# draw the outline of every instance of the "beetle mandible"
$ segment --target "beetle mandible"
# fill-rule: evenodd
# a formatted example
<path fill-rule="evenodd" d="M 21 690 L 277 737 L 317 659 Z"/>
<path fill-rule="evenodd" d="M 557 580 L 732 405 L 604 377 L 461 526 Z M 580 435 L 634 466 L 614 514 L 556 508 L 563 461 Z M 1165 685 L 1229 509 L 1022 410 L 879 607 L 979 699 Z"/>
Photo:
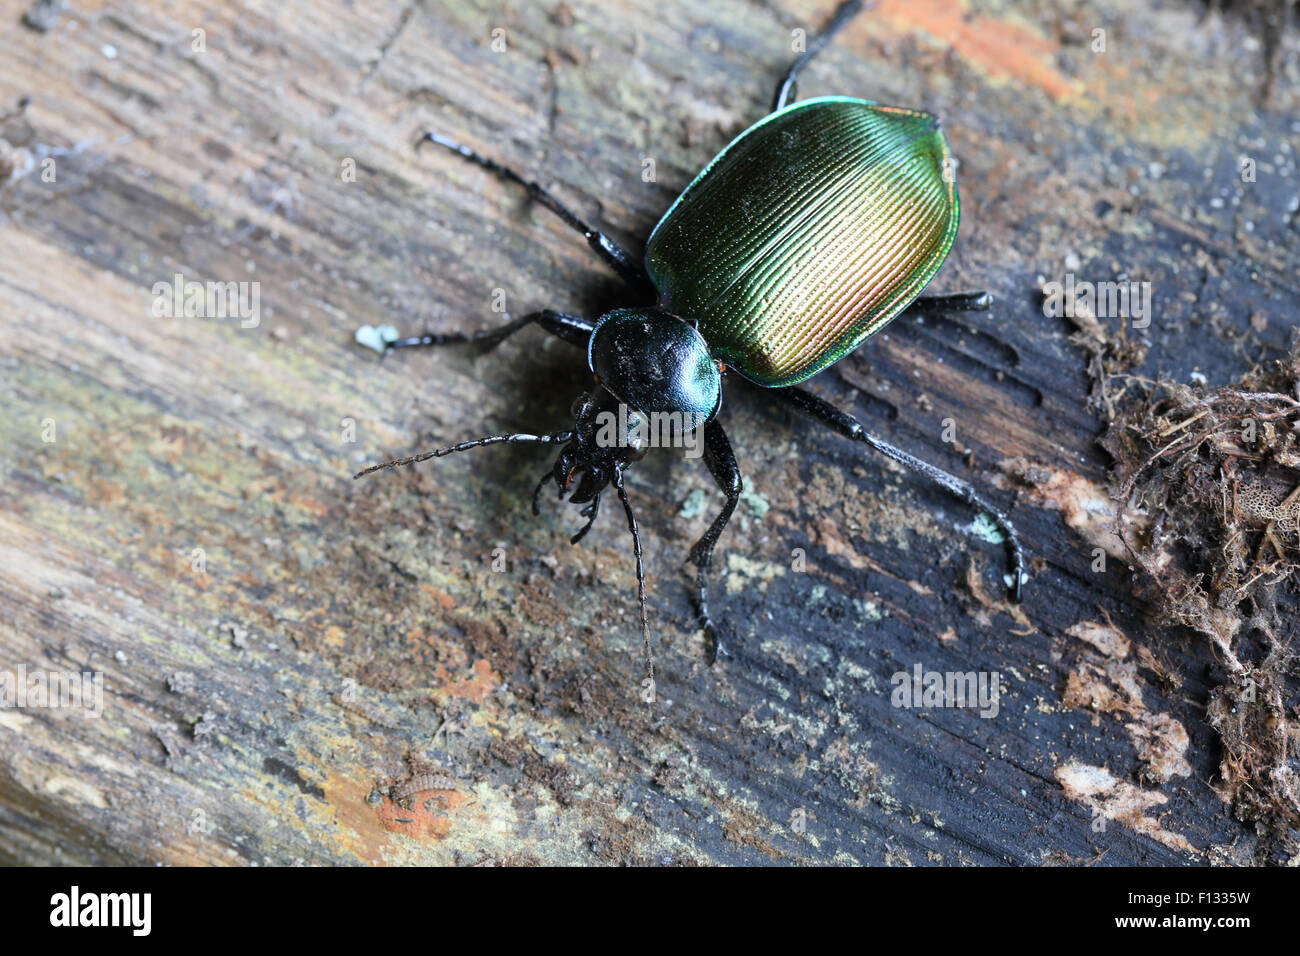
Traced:
<path fill-rule="evenodd" d="M 383 354 L 394 348 L 474 343 L 489 349 L 532 323 L 586 351 L 595 386 L 574 403 L 574 426 L 549 434 L 508 433 L 484 437 L 367 468 L 354 477 L 496 443 L 556 445 L 560 453 L 534 492 L 533 508 L 548 481 L 581 506 L 586 523 L 570 540 L 580 542 L 597 518 L 602 494 L 612 485 L 621 503 L 633 541 L 642 637 L 652 696 L 654 680 L 640 537 L 623 478 L 627 467 L 646 453 L 643 424 L 656 415 L 673 416 L 694 434 L 702 428 L 703 458 L 726 503 L 688 555 L 696 568 L 698 621 L 708 640 L 707 661 L 713 663 L 722 644 L 708 609 L 708 576 L 716 543 L 741 498 L 743 482 L 729 441 L 718 419 L 724 371 L 732 370 L 847 438 L 864 443 L 990 515 L 1004 537 L 1011 569 L 1010 597 L 1018 602 L 1025 574 L 1023 552 L 1011 521 L 967 483 L 868 433 L 854 418 L 798 384 L 843 358 L 906 309 L 985 310 L 992 302 L 985 291 L 921 297 L 954 243 L 959 207 L 951 154 L 937 120 L 928 113 L 839 96 L 792 102 L 797 74 L 861 8 L 861 0 L 842 3 L 779 83 L 771 112 L 723 148 L 676 200 L 650 235 L 642 263 L 573 213 L 543 186 L 439 133 L 427 132 L 418 141 L 443 147 L 517 185 L 584 237 L 590 247 L 650 304 L 611 311 L 595 322 L 552 310 L 529 313 L 488 331 L 471 334 L 432 332 L 402 339 L 391 327 L 358 329 L 357 340 Z M 620 424 L 613 435 L 601 426 L 613 417 Z"/>

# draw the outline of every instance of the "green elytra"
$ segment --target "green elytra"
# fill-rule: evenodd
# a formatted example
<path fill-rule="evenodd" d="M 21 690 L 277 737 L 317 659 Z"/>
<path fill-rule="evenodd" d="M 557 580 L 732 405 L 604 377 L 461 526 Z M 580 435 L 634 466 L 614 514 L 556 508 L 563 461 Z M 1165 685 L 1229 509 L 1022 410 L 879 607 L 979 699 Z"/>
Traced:
<path fill-rule="evenodd" d="M 948 146 L 936 119 L 929 114 L 842 96 L 803 100 L 767 116 L 737 137 L 707 165 L 659 221 L 646 246 L 645 265 L 663 309 L 693 322 L 716 358 L 758 384 L 780 388 L 802 382 L 849 354 L 911 303 L 932 279 L 954 244 L 960 209 Z"/>

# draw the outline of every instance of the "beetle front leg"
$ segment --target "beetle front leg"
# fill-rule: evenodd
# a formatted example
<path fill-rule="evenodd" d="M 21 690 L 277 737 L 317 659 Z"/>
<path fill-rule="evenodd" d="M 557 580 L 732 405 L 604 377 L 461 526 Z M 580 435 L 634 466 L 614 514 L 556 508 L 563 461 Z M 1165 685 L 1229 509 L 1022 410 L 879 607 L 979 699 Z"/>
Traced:
<path fill-rule="evenodd" d="M 367 325 L 356 332 L 356 341 L 384 355 L 392 349 L 463 344 L 473 344 L 487 351 L 497 346 L 512 334 L 535 323 L 551 334 L 574 345 L 585 347 L 595 326 L 581 317 L 550 310 L 543 310 L 524 315 L 496 328 L 473 333 L 441 333 L 427 332 L 420 335 L 398 338 L 385 338 L 380 330 Z"/>
<path fill-rule="evenodd" d="M 776 396 L 810 417 L 826 425 L 845 437 L 864 443 L 908 468 L 926 477 L 969 505 L 989 515 L 1003 535 L 1013 578 L 1008 595 L 1013 602 L 1020 602 L 1022 583 L 1025 577 L 1023 552 L 1015 529 L 1006 515 L 983 499 L 971 485 L 867 432 L 856 419 L 814 394 L 798 387 L 788 387 L 773 390 Z"/>
<path fill-rule="evenodd" d="M 697 567 L 698 605 L 699 621 L 708 641 L 706 660 L 711 666 L 723 649 L 717 631 L 708 611 L 708 575 L 715 545 L 736 507 L 743 489 L 743 481 L 729 441 L 721 425 L 715 420 L 705 425 L 704 440 L 704 460 L 715 482 L 726 496 L 726 503 L 709 528 L 690 550 L 689 558 Z"/>

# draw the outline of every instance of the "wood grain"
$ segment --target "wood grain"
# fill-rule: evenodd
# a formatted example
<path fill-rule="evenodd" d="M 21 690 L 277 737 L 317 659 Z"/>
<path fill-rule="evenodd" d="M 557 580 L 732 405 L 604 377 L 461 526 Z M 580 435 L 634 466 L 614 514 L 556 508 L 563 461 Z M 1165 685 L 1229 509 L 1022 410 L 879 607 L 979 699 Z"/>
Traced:
<path fill-rule="evenodd" d="M 723 412 L 751 492 L 722 542 L 716 598 L 732 655 L 709 669 L 691 619 L 685 553 L 721 500 L 698 463 L 654 454 L 629 475 L 643 529 L 662 684 L 654 710 L 642 706 L 630 543 L 613 508 L 579 548 L 566 545 L 580 517 L 549 499 L 536 521 L 526 499 L 550 458 L 523 448 L 492 448 L 353 483 L 359 465 L 504 428 L 558 428 L 587 377 L 578 352 L 528 331 L 486 357 L 455 349 L 377 359 L 351 341 L 359 324 L 466 331 L 498 324 L 494 289 L 512 314 L 549 306 L 590 316 L 621 302 L 619 283 L 562 224 L 477 168 L 411 145 L 422 130 L 436 127 L 535 176 L 636 251 L 676 194 L 729 138 L 763 115 L 797 29 L 822 22 L 829 3 L 339 3 L 89 2 L 38 31 L 10 6 L 0 29 L 0 106 L 32 101 L 0 126 L 14 173 L 0 195 L 0 669 L 103 672 L 103 717 L 45 708 L 0 711 L 0 861 L 23 863 L 1194 863 L 1251 859 L 1254 838 L 1213 791 L 1217 751 L 1203 714 L 1216 663 L 1188 634 L 1151 627 L 1121 560 L 1096 573 L 1085 501 L 1105 477 L 1083 353 L 1068 342 L 1071 326 L 1040 308 L 1041 281 L 1063 275 L 1152 281 L 1156 304 L 1148 369 L 1225 380 L 1288 340 L 1297 294 L 1296 84 L 1278 83 L 1269 112 L 1255 105 L 1263 67 L 1241 22 L 1170 4 L 887 2 L 860 19 L 807 71 L 799 93 L 856 95 L 936 112 L 961 162 L 963 228 L 934 291 L 987 286 L 999 299 L 992 314 L 905 319 L 811 384 L 886 437 L 977 483 L 1010 509 L 1036 565 L 1019 613 L 999 603 L 1002 552 L 968 531 L 974 516 L 941 494 L 782 411 L 761 391 L 728 381 Z M 1134 670 L 1142 709 L 1185 727 L 1190 774 L 1151 784 L 1126 715 L 1068 705 L 1069 677 L 1110 660 L 1069 630 L 1107 616 L 1158 665 Z M 1005 686 L 998 714 L 891 706 L 891 674 L 923 670 L 998 672 Z M 156 316 L 154 284 L 185 280 L 258 283 L 259 321 Z M 1062 786 L 1072 767 L 1103 768 L 1152 804 L 1140 814 L 1100 813 Z M 1028 495 L 1006 473 L 1013 458 L 1051 471 L 1072 494 Z M 1240 181 L 1241 154 L 1259 158 L 1257 181 Z"/>

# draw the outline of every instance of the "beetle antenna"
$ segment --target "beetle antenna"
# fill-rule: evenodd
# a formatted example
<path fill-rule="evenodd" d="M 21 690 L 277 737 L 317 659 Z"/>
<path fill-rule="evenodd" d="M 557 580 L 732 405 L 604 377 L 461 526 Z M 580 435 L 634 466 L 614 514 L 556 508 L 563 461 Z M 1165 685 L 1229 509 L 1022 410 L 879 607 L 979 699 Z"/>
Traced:
<path fill-rule="evenodd" d="M 641 630 L 646 661 L 648 682 L 645 686 L 649 692 L 648 701 L 653 703 L 655 690 L 653 654 L 650 643 L 642 552 L 638 528 L 624 485 L 621 468 L 614 465 L 612 479 L 627 517 L 629 529 L 633 538 L 637 580 Z"/>
<path fill-rule="evenodd" d="M 862 0 L 845 0 L 837 9 L 825 27 L 808 42 L 806 50 L 791 66 L 778 90 L 774 100 L 772 111 L 776 112 L 784 108 L 795 91 L 797 73 L 816 56 L 847 23 L 863 9 Z"/>
<path fill-rule="evenodd" d="M 414 456 L 396 459 L 384 463 L 371 466 L 353 475 L 354 480 L 377 471 L 409 465 L 473 448 L 500 443 L 532 443 L 549 444 L 567 442 L 572 436 L 572 432 L 567 431 L 551 434 L 538 435 L 515 433 L 511 433 L 485 437 L 441 448 Z"/>

